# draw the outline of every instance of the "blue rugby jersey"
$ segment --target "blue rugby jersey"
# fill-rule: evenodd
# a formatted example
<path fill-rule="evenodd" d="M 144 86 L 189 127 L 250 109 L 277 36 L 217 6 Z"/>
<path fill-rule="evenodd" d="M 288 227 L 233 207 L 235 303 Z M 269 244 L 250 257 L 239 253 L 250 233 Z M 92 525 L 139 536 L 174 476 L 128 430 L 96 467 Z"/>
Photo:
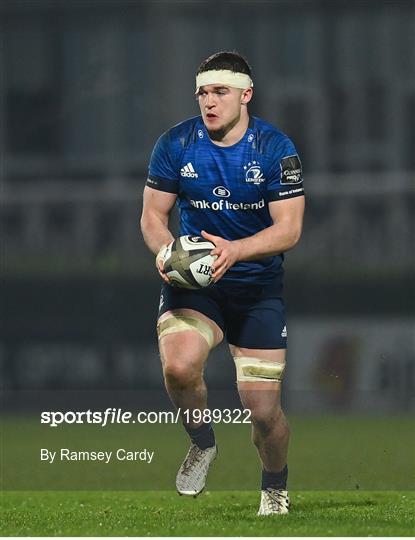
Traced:
<path fill-rule="evenodd" d="M 147 185 L 155 189 L 176 194 L 180 220 L 180 235 L 200 235 L 202 230 L 229 240 L 234 240 L 250 236 L 272 225 L 267 203 L 303 195 L 301 164 L 296 150 L 291 140 L 273 126 L 255 117 L 251 117 L 247 131 L 239 142 L 231 146 L 224 147 L 214 144 L 210 139 L 202 118 L 198 116 L 185 121 L 171 128 L 158 139 L 151 156 Z M 221 281 L 267 284 L 282 273 L 283 254 L 251 261 L 238 262 L 226 272 Z"/>

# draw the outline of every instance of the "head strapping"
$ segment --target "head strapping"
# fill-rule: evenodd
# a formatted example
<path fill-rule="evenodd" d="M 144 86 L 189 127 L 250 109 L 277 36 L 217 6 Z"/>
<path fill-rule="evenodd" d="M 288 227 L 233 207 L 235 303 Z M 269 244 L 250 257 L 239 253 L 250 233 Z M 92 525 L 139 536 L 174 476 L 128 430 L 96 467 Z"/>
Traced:
<path fill-rule="evenodd" d="M 253 87 L 253 82 L 250 76 L 244 73 L 238 72 L 234 72 L 230 70 L 209 70 L 199 73 L 196 77 L 196 93 L 199 92 L 200 87 L 213 84 L 223 84 L 223 85 L 241 89 L 247 89 Z"/>

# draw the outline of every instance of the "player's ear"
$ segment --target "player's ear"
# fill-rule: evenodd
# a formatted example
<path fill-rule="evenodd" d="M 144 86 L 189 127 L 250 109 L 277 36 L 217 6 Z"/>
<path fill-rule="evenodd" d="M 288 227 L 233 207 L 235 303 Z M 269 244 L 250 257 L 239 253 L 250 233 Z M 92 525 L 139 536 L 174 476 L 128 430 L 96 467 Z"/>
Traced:
<path fill-rule="evenodd" d="M 241 104 L 246 104 L 251 100 L 253 93 L 253 89 L 252 87 L 242 91 L 241 98 Z"/>

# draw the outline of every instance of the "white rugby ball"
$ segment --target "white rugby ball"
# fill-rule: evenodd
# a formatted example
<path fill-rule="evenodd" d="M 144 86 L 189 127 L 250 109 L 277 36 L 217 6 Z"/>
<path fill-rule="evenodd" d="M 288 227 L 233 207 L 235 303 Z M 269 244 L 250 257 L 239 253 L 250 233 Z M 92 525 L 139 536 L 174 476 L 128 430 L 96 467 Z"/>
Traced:
<path fill-rule="evenodd" d="M 213 270 L 212 266 L 217 257 L 209 254 L 216 246 L 211 242 L 206 240 L 202 237 L 197 236 L 185 235 L 176 239 L 168 245 L 164 261 L 164 269 L 172 285 L 189 289 L 197 289 L 205 287 L 211 283 Z"/>

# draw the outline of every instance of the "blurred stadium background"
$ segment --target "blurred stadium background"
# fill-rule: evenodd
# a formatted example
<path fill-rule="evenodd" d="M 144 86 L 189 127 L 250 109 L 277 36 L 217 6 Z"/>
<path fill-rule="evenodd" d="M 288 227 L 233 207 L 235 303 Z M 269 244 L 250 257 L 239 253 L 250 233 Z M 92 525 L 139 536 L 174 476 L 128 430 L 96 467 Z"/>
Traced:
<path fill-rule="evenodd" d="M 204 1 L 175 2 L 3 0 L 0 5 L 1 45 L 0 109 L 2 277 L 2 314 L 0 364 L 4 406 L 11 412 L 27 401 L 65 390 L 151 390 L 159 397 L 162 384 L 154 330 L 160 284 L 153 263 L 137 229 L 150 152 L 158 136 L 170 126 L 198 113 L 194 95 L 194 73 L 201 60 L 219 49 L 236 49 L 246 56 L 254 69 L 255 93 L 251 113 L 274 123 L 295 141 L 302 158 L 308 197 L 303 240 L 286 258 L 286 299 L 288 307 L 289 365 L 284 389 L 286 406 L 290 413 L 407 413 L 415 409 L 414 283 L 415 141 L 415 42 L 413 1 L 316 1 L 234 2 Z M 233 363 L 223 345 L 213 353 L 207 372 L 210 388 L 220 391 L 234 387 Z"/>

